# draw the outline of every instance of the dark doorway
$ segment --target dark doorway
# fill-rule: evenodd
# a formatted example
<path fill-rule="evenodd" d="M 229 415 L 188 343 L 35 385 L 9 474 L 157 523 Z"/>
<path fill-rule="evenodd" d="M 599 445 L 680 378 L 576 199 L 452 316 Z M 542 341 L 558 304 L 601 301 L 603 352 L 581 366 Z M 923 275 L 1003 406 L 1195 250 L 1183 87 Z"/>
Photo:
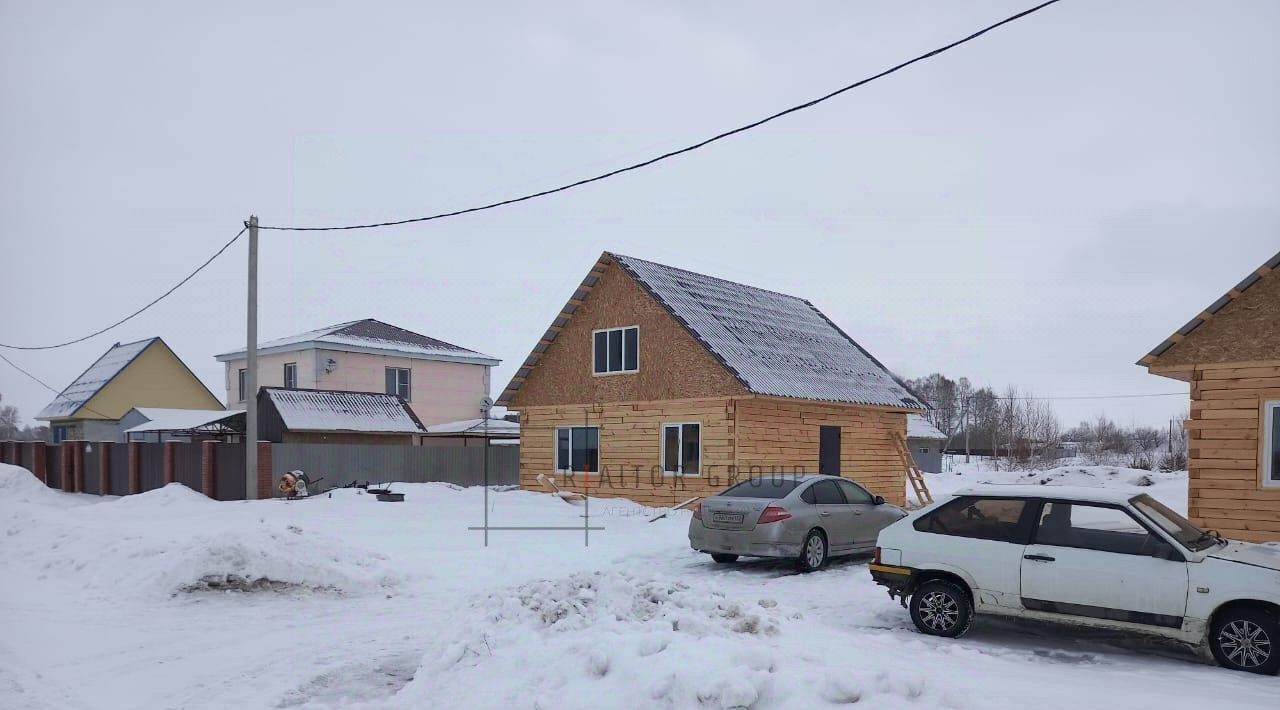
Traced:
<path fill-rule="evenodd" d="M 819 474 L 841 476 L 840 462 L 841 458 L 841 428 L 837 426 L 820 426 Z"/>

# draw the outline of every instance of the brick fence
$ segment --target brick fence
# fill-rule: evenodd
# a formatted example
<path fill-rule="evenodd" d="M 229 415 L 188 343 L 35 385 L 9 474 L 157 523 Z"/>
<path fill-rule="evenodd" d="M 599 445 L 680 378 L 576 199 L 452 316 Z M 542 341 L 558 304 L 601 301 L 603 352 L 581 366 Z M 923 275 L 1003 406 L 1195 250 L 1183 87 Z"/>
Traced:
<path fill-rule="evenodd" d="M 104 496 L 114 491 L 137 494 L 183 479 L 199 479 L 199 491 L 212 498 L 231 500 L 243 499 L 244 483 L 219 486 L 218 476 L 238 477 L 243 481 L 243 458 L 236 467 L 234 460 L 218 461 L 218 443 L 211 441 L 198 442 L 128 443 L 71 440 L 52 445 L 41 442 L 0 441 L 0 462 L 27 468 L 42 482 L 50 485 L 49 468 L 51 460 L 59 467 L 58 487 L 67 492 L 86 492 L 86 478 L 95 483 L 90 490 Z M 271 443 L 259 442 L 259 463 L 256 489 L 260 497 L 271 497 L 274 490 L 274 478 L 271 468 Z M 160 454 L 160 475 L 144 476 L 144 459 L 148 459 L 149 447 Z M 198 460 L 199 470 L 187 471 L 182 469 L 183 462 Z M 95 453 L 92 457 L 94 471 L 86 470 L 86 452 Z M 61 456 L 50 457 L 50 446 L 59 447 Z M 124 448 L 128 455 L 112 455 L 115 448 Z M 190 454 L 193 448 L 199 453 L 198 458 Z M 219 491 L 229 492 L 219 497 Z"/>
<path fill-rule="evenodd" d="M 49 446 L 42 442 L 0 442 L 0 462 L 25 467 L 48 485 L 67 491 L 102 495 L 137 494 L 178 481 L 217 500 L 243 500 L 246 496 L 244 468 L 244 445 L 213 442 L 95 442 L 75 440 Z M 258 442 L 257 498 L 277 496 L 276 477 L 290 469 L 303 469 L 315 480 L 323 479 L 321 489 L 359 482 L 447 482 L 463 486 L 514 484 L 519 481 L 519 449 L 514 446 L 492 446 L 486 454 L 482 447 L 445 447 L 398 445 L 362 445 Z"/>

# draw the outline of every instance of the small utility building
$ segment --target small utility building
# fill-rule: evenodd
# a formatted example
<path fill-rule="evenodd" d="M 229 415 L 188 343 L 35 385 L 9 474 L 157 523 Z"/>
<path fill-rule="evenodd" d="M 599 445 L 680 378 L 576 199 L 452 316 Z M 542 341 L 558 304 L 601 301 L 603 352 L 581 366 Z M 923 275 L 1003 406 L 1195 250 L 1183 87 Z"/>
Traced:
<path fill-rule="evenodd" d="M 1280 540 L 1280 254 L 1275 255 L 1139 361 L 1151 373 L 1191 383 L 1190 419 L 1184 423 L 1189 433 L 1189 516 L 1197 523 L 1229 537 L 1254 541 Z"/>
<path fill-rule="evenodd" d="M 520 474 L 523 487 L 544 490 L 539 474 L 555 476 L 560 487 L 663 506 L 719 491 L 736 480 L 774 473 L 821 472 L 853 478 L 892 503 L 905 502 L 906 415 L 926 408 L 876 359 L 809 302 L 803 299 L 630 257 L 605 252 L 539 340 L 497 402 L 520 412 Z"/>

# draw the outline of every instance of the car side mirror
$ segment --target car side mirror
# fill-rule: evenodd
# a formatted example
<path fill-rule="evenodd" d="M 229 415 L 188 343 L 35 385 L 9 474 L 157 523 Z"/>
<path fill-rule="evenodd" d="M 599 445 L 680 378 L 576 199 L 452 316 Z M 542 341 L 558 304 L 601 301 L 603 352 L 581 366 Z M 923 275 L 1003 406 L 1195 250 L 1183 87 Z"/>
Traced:
<path fill-rule="evenodd" d="M 881 505 L 886 502 L 883 496 L 877 495 L 873 497 L 873 505 Z"/>

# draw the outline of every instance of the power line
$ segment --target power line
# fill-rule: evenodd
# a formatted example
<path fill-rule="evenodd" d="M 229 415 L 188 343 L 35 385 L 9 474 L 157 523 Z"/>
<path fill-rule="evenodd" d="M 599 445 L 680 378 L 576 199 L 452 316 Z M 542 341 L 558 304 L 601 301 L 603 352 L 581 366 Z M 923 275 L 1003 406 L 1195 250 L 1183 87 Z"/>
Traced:
<path fill-rule="evenodd" d="M 260 226 L 264 230 L 287 231 L 335 231 L 369 229 L 429 221 L 483 211 L 534 199 L 569 190 L 643 168 L 668 159 L 700 149 L 710 144 L 752 129 L 782 117 L 811 107 L 912 65 L 941 54 L 977 38 L 993 30 L 1032 14 L 1060 0 L 1050 0 L 999 21 L 967 36 L 817 98 L 791 107 L 750 123 L 721 133 L 688 146 L 667 152 L 652 158 L 598 175 L 556 187 L 483 205 L 420 217 L 373 223 L 339 226 Z"/>
<path fill-rule="evenodd" d="M 63 396 L 62 392 L 54 388 L 10 360 L 2 353 L 0 353 L 0 359 L 19 372 L 52 392 L 59 398 Z M 94 410 L 86 405 L 82 405 L 84 409 L 90 412 L 106 419 L 112 418 Z"/>
<path fill-rule="evenodd" d="M 0 343 L 0 348 L 31 351 L 56 349 L 79 343 L 107 332 L 125 323 L 146 311 L 167 297 L 194 277 L 220 256 L 243 235 L 247 228 L 246 226 L 205 261 L 180 281 L 156 298 L 137 310 L 121 319 L 105 327 L 78 338 L 55 344 L 35 346 L 23 346 Z"/>

